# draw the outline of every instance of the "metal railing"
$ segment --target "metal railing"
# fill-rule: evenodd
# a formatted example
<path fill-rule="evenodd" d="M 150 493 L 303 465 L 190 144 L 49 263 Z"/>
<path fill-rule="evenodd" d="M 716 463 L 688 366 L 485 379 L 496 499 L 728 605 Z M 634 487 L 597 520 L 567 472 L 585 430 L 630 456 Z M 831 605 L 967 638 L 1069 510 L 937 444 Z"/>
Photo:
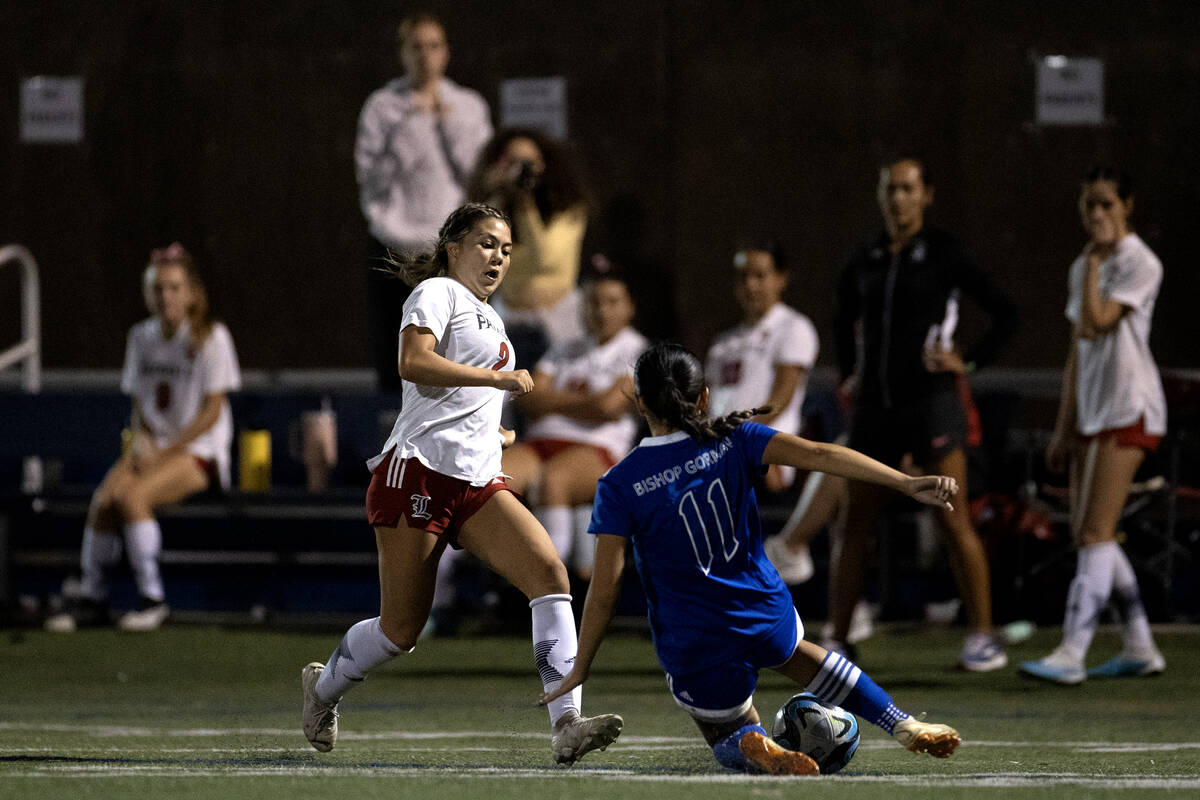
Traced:
<path fill-rule="evenodd" d="M 20 342 L 0 353 L 0 370 L 24 362 L 24 389 L 32 394 L 41 390 L 40 288 L 37 264 L 31 253 L 23 246 L 11 244 L 0 248 L 0 268 L 12 261 L 20 262 L 22 273 L 22 338 Z"/>

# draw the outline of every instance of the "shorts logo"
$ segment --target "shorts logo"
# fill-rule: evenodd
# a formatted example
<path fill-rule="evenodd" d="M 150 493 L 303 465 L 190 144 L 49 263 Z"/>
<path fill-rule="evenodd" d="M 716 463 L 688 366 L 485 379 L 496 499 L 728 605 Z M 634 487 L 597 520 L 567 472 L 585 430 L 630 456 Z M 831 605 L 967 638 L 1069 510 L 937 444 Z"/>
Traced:
<path fill-rule="evenodd" d="M 431 515 L 428 511 L 428 504 L 431 498 L 430 496 L 417 494 L 413 494 L 411 498 L 413 502 L 413 507 L 412 516 L 418 518 L 431 519 Z"/>

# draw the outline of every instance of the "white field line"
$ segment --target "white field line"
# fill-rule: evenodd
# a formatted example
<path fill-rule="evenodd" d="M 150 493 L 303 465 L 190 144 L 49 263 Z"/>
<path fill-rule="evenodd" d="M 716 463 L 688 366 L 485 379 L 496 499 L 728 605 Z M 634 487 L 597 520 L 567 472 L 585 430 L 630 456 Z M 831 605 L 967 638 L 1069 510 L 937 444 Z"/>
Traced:
<path fill-rule="evenodd" d="M 805 781 L 813 779 L 723 774 L 659 775 L 612 768 L 566 770 L 485 768 L 473 769 L 391 767 L 341 767 L 317 768 L 292 765 L 213 768 L 189 768 L 170 765 L 98 765 L 65 765 L 51 769 L 42 768 L 4 773 L 5 778 L 73 777 L 88 778 L 144 777 L 148 778 L 259 777 L 320 777 L 421 778 L 519 780 L 557 778 L 651 783 L 710 784 L 777 783 L 781 781 Z M 844 775 L 828 776 L 819 780 L 852 783 L 886 784 L 935 788 L 1030 788 L 1048 786 L 1078 786 L 1099 790 L 1195 790 L 1200 789 L 1200 776 L 1173 774 L 1129 776 L 1099 776 L 1081 773 L 1020 773 L 1011 772 L 952 776 L 929 775 Z"/>
<path fill-rule="evenodd" d="M 290 728 L 162 728 L 98 725 L 46 724 L 11 722 L 0 722 L 0 731 L 30 731 L 76 733 L 101 738 L 198 738 L 244 736 L 277 736 L 290 739 L 299 735 L 299 730 Z M 1095 741 L 1012 741 L 966 740 L 964 747 L 1025 747 L 1033 745 L 1102 753 L 1167 752 L 1186 749 L 1200 749 L 1200 742 L 1159 743 Z M 427 741 L 473 739 L 545 739 L 549 733 L 520 731 L 343 731 L 338 740 L 383 741 Z M 677 737 L 624 735 L 613 747 L 637 746 L 641 749 L 669 749 L 684 746 L 703 746 L 697 737 Z M 895 748 L 894 742 L 884 739 L 863 739 L 860 747 L 865 750 Z M 0 753 L 14 751 L 0 744 Z M 251 752 L 243 747 L 229 752 Z M 462 750 L 471 748 L 435 748 L 443 750 Z"/>

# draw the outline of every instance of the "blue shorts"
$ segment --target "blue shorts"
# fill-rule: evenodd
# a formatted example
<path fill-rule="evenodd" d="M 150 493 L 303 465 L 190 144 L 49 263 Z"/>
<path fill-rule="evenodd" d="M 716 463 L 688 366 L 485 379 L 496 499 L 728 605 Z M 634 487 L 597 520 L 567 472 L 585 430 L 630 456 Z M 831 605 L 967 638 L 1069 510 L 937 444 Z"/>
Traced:
<path fill-rule="evenodd" d="M 714 723 L 728 722 L 740 718 L 751 708 L 759 670 L 780 666 L 789 660 L 803 637 L 804 629 L 798 614 L 793 608 L 792 618 L 780 623 L 768 636 L 759 641 L 738 660 L 714 666 L 697 673 L 683 674 L 667 674 L 667 681 L 676 703 L 698 720 Z"/>

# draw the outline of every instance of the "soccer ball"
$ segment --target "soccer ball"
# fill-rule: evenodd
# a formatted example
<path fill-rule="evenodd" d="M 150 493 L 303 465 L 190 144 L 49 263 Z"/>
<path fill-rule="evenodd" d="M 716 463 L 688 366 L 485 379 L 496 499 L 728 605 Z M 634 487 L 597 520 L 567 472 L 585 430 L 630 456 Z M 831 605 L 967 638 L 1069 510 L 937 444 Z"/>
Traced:
<path fill-rule="evenodd" d="M 823 703 L 810 693 L 804 692 L 791 697 L 777 712 L 773 725 L 772 736 L 777 743 L 789 749 L 805 753 L 816 761 L 822 774 L 835 774 L 849 763 L 859 744 L 859 727 L 854 715 L 839 707 Z"/>

